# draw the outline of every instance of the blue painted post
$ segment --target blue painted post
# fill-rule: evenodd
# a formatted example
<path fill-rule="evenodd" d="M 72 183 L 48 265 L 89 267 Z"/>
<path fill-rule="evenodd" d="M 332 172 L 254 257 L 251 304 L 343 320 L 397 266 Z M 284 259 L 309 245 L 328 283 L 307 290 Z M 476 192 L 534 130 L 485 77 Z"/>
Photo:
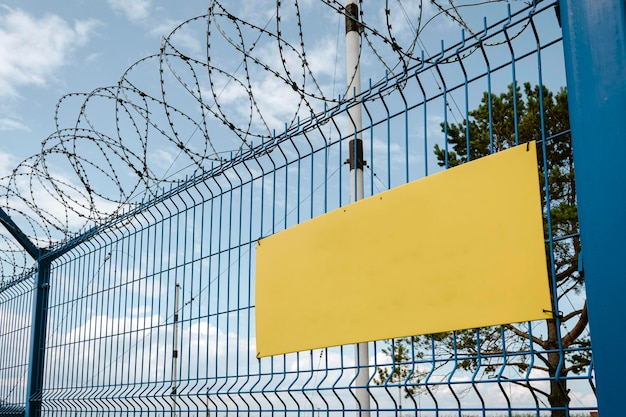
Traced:
<path fill-rule="evenodd" d="M 48 258 L 43 260 L 40 259 L 38 263 L 38 274 L 35 289 L 33 308 L 29 362 L 29 369 L 27 389 L 27 401 L 25 417 L 39 417 L 41 414 L 41 390 L 43 386 L 44 367 L 45 345 L 48 302 L 50 270 L 51 262 Z"/>
<path fill-rule="evenodd" d="M 35 287 L 29 353 L 29 366 L 26 398 L 25 417 L 39 417 L 41 413 L 41 389 L 43 385 L 45 345 L 50 271 L 51 259 L 47 258 L 42 258 L 46 251 L 38 249 L 27 236 L 2 208 L 0 208 L 0 222 L 32 258 L 38 261 L 38 274 Z"/>
<path fill-rule="evenodd" d="M 581 238 L 594 366 L 596 378 L 599 412 L 601 416 L 623 416 L 626 367 L 623 355 L 626 338 L 624 331 L 624 297 L 626 293 L 626 269 L 623 261 L 626 254 L 626 222 L 623 217 L 626 204 L 626 78 L 626 3 L 622 0 L 561 0 L 560 11 L 563 34 L 577 191 Z"/>

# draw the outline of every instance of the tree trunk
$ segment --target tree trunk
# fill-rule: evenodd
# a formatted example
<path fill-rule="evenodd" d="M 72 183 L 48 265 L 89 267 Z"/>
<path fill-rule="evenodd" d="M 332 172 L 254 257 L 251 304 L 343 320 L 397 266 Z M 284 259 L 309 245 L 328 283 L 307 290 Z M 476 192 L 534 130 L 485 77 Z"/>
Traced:
<path fill-rule="evenodd" d="M 567 417 L 565 408 L 569 401 L 566 379 L 561 379 L 557 382 L 555 379 L 561 358 L 560 352 L 558 350 L 558 338 L 557 325 L 555 320 L 547 320 L 548 332 L 548 349 L 557 351 L 548 353 L 549 370 L 550 382 L 550 388 L 548 398 L 550 405 L 553 409 L 551 413 L 551 417 Z M 566 376 L 562 371 L 560 377 L 563 378 Z M 561 368 L 565 368 L 565 364 L 562 364 Z"/>
<path fill-rule="evenodd" d="M 565 417 L 567 416 L 565 408 L 566 404 L 569 402 L 569 398 L 567 394 L 567 380 L 563 379 L 557 383 L 554 379 L 550 381 L 550 392 L 548 398 L 550 405 L 553 409 L 551 415 L 551 417 Z M 555 408 L 560 408 L 558 409 L 554 409 Z"/>

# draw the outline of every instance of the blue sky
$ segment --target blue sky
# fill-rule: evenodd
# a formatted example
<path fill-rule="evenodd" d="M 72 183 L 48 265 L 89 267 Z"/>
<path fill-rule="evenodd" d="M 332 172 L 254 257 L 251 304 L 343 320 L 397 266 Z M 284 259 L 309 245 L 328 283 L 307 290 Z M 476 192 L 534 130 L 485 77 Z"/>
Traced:
<path fill-rule="evenodd" d="M 107 163 L 92 141 L 82 139 L 61 141 L 54 136 L 57 121 L 60 129 L 76 127 L 85 96 L 74 97 L 63 101 L 56 120 L 56 105 L 64 95 L 74 93 L 89 93 L 101 87 L 117 86 L 123 74 L 138 60 L 159 53 L 163 38 L 184 21 L 207 12 L 209 2 L 196 0 L 177 3 L 161 0 L 104 0 L 100 1 L 70 0 L 60 2 L 0 0 L 0 169 L 1 185 L 5 186 L 11 179 L 11 171 L 24 161 L 41 152 L 44 140 L 46 148 L 69 146 L 75 153 L 93 164 L 88 177 L 92 186 L 100 189 L 105 198 L 97 203 L 106 214 L 116 209 L 107 203 L 110 194 L 118 202 L 116 183 L 112 184 L 96 170 Z M 30 194 L 27 202 L 11 200 L 6 207 L 24 212 L 36 218 L 38 207 L 48 211 L 47 218 L 64 218 L 66 214 L 58 197 L 50 194 L 46 177 L 40 187 L 29 180 L 33 158 L 19 167 L 20 178 L 12 186 L 12 192 L 21 199 Z M 79 125 L 82 129 L 92 122 L 94 130 L 120 139 L 133 152 L 141 147 L 141 140 L 125 125 L 115 133 L 115 109 L 108 104 L 115 101 L 93 99 Z M 176 174 L 178 168 L 174 165 L 188 166 L 189 161 L 179 158 L 179 151 L 168 142 L 162 142 L 157 134 L 149 136 L 152 149 L 146 150 L 156 177 Z M 206 23 L 200 20 L 179 30 L 171 40 L 180 51 L 206 58 Z M 49 174 L 67 186 L 66 191 L 75 196 L 82 186 L 75 170 L 61 152 L 46 154 L 45 164 Z M 160 96 L 157 61 L 151 58 L 133 69 L 127 78 L 151 94 Z M 228 3 L 234 13 L 263 26 L 275 12 L 275 2 L 242 2 Z M 186 106 L 184 97 L 178 101 L 180 87 L 170 72 L 166 75 L 174 87 L 168 86 L 169 101 L 192 117 L 198 116 L 198 106 Z M 178 121 L 184 140 L 201 148 L 204 143 L 202 136 L 194 137 L 195 125 Z M 75 216 L 83 203 L 70 197 L 73 206 L 80 207 L 70 213 L 69 228 L 76 230 L 84 223 Z M 133 190 L 134 184 L 127 167 L 114 160 L 113 165 L 122 181 L 131 178 L 129 188 Z M 226 103 L 236 103 L 239 92 L 235 91 L 223 97 Z M 151 122 L 167 126 L 162 113 L 151 116 Z M 280 114 L 282 106 L 273 106 L 274 114 Z M 218 50 L 220 60 L 227 55 Z M 39 233 L 26 230 L 31 236 Z"/>
<path fill-rule="evenodd" d="M 206 170 L 213 160 L 223 160 L 247 146 L 255 145 L 314 113 L 335 105 L 337 97 L 347 94 L 344 18 L 335 11 L 342 2 L 307 0 L 277 3 L 271 0 L 222 2 L 229 12 L 241 19 L 236 26 L 216 2 L 193 0 L 175 4 L 164 0 L 68 0 L 60 2 L 0 0 L 0 189 L 10 184 L 6 209 L 52 223 L 52 230 L 73 231 L 117 209 L 119 204 L 150 197 L 143 189 L 168 188 L 163 179 L 174 180 Z M 483 16 L 487 15 L 489 25 L 506 18 L 507 5 L 514 11 L 526 6 L 524 0 L 490 1 L 477 7 L 472 0 L 455 1 L 456 10 L 448 9 L 448 16 L 430 2 L 389 1 L 390 15 L 383 13 L 384 3 L 363 2 L 363 14 L 367 24 L 361 57 L 362 86 L 385 79 L 385 71 L 393 73 L 417 64 L 422 50 L 427 58 L 437 56 L 443 38 L 447 47 L 461 41 L 461 18 L 468 37 L 483 30 Z M 562 54 L 558 48 L 544 55 L 544 82 L 553 90 L 563 85 Z M 464 118 L 464 91 L 460 88 L 448 96 L 447 120 L 458 123 Z M 513 27 L 508 30 L 518 54 L 535 48 L 532 31 Z M 164 47 L 166 59 L 157 58 L 166 37 L 183 22 L 206 13 L 211 4 L 216 7 L 207 49 L 207 25 L 204 19 L 193 20 L 176 31 Z M 490 40 L 491 66 L 511 60 L 502 35 Z M 431 142 L 442 141 L 442 107 L 424 122 Z M 517 63 L 517 80 L 537 83 L 536 61 L 530 58 Z M 492 92 L 500 94 L 512 80 L 511 70 L 502 70 L 490 77 Z M 467 109 L 475 108 L 487 87 L 484 77 L 469 87 Z M 469 77 L 485 74 L 485 60 L 476 52 L 466 58 Z M 459 85 L 462 75 L 458 64 L 451 62 L 440 67 L 446 78 Z M 441 79 L 433 68 L 421 78 L 431 92 L 441 91 Z M 103 87 L 113 87 L 103 95 L 90 97 L 84 108 L 85 94 L 64 99 L 57 112 L 55 107 L 62 96 L 73 93 L 89 94 Z M 122 82 L 124 99 L 132 103 L 125 109 L 115 108 L 114 89 Z M 159 99 L 165 91 L 169 111 L 156 100 L 144 110 L 141 93 Z M 190 70 L 189 61 L 170 54 L 174 49 L 200 63 Z M 386 143 L 375 137 L 371 147 L 385 153 Z M 280 21 L 282 49 L 276 44 L 277 13 Z M 300 41 L 304 44 L 308 66 L 302 67 Z M 392 38 L 406 54 L 398 54 L 387 41 Z M 97 188 L 96 202 L 80 200 Z M 100 148 L 100 138 L 110 138 L 113 146 Z M 69 129 L 69 136 L 55 135 L 57 122 L 60 129 Z M 44 159 L 31 158 L 43 149 L 48 151 Z M 64 153 L 72 153 L 83 159 L 69 161 Z M 162 92 L 158 65 L 162 65 L 164 87 Z M 423 165 L 424 155 L 416 155 L 415 165 Z M 25 231 L 31 235 L 43 236 L 40 230 Z M 207 51 L 213 71 L 207 71 Z M 135 175 L 146 166 L 150 173 Z M 133 124 L 139 119 L 143 126 L 139 129 Z M 20 163 L 17 177 L 11 174 Z M 430 157 L 431 170 L 438 169 Z M 296 92 L 288 80 L 298 84 Z M 88 131 L 87 137 L 74 134 Z M 85 177 L 90 184 L 85 192 Z M 244 52 L 249 58 L 244 66 Z"/>
<path fill-rule="evenodd" d="M 60 2 L 11 0 L 1 0 L 0 5 L 0 129 L 0 152 L 22 159 L 39 151 L 40 142 L 54 131 L 54 107 L 61 95 L 73 92 L 88 92 L 98 87 L 115 85 L 123 72 L 138 59 L 158 52 L 162 38 L 185 19 L 206 13 L 209 3 L 205 0 L 192 0 L 176 3 L 164 0 L 99 0 L 65 0 Z M 316 40 L 308 44 L 313 70 L 328 80 L 333 79 L 336 86 L 327 90 L 328 95 L 341 93 L 341 84 L 345 82 L 344 63 L 337 56 L 337 47 L 344 47 L 338 41 L 343 35 L 336 13 L 320 2 L 300 1 L 309 35 Z M 229 1 L 224 3 L 232 13 L 263 27 L 275 13 L 275 1 Z M 456 41 L 460 36 L 460 26 L 443 15 L 439 15 L 429 25 L 415 50 L 424 48 L 431 53 L 437 50 L 439 39 L 452 36 Z M 402 40 L 402 34 L 408 34 L 418 15 L 417 2 L 390 2 L 394 8 L 392 18 L 394 33 L 402 47 L 407 47 L 412 40 L 410 36 Z M 493 3 L 481 8 L 460 8 L 469 24 L 480 28 L 480 16 L 486 13 L 502 16 L 506 3 Z M 205 42 L 201 32 L 186 31 L 177 36 L 178 44 L 195 51 L 202 50 Z M 383 13 L 376 13 L 375 7 L 368 5 L 370 23 L 385 31 Z M 283 26 L 293 29 L 293 10 L 283 5 Z M 438 11 L 428 2 L 424 2 L 424 21 Z M 384 68 L 375 64 L 368 76 L 384 77 Z M 373 62 L 373 55 L 364 55 L 364 68 Z M 276 121 L 288 115 L 289 111 L 276 111 Z M 262 86 L 272 91 L 275 86 L 268 81 Z M 267 107 L 274 107 L 283 103 L 268 102 Z M 456 5 L 472 2 L 457 0 Z M 514 8 L 523 2 L 512 1 Z M 273 21 L 268 29 L 275 30 Z M 362 79 L 366 82 L 367 72 Z"/>
<path fill-rule="evenodd" d="M 129 101 L 142 102 L 135 87 L 155 98 L 161 97 L 158 59 L 150 58 L 133 67 L 133 63 L 160 52 L 163 38 L 185 20 L 204 14 L 215 1 L 195 0 L 174 3 L 166 0 L 65 0 L 60 2 L 11 0 L 0 0 L 0 190 L 12 181 L 6 207 L 39 216 L 37 207 L 46 207 L 47 217 L 60 219 L 61 228 L 75 230 L 84 225 L 80 216 L 95 218 L 79 207 L 68 215 L 62 208 L 77 202 L 83 176 L 89 177 L 91 189 L 98 188 L 104 215 L 116 209 L 112 204 L 145 197 L 140 188 L 162 186 L 161 178 L 182 178 L 206 167 L 205 160 L 230 158 L 230 153 L 269 138 L 299 118 L 335 105 L 337 96 L 345 96 L 347 81 L 344 54 L 344 18 L 335 11 L 343 2 L 312 0 L 282 2 L 278 12 L 275 1 L 222 1 L 229 12 L 241 19 L 238 27 L 223 13 L 211 21 L 209 51 L 213 74 L 198 64 L 192 74 L 184 59 L 167 59 L 163 76 L 168 104 L 181 111 L 168 121 L 163 107 L 151 102 L 148 133 L 138 132 L 129 115 L 116 125 L 117 112 L 112 97 L 93 97 L 83 111 L 84 96 L 74 96 L 64 100 L 57 115 L 55 107 L 60 98 L 69 93 L 89 93 L 101 87 L 116 87 L 123 77 Z M 455 0 L 456 9 L 444 14 L 430 1 L 389 0 L 390 15 L 383 12 L 385 2 L 363 2 L 363 11 L 367 25 L 361 58 L 363 87 L 385 78 L 385 71 L 400 72 L 403 66 L 416 65 L 422 49 L 426 57 L 436 56 L 442 38 L 449 47 L 461 39 L 461 20 L 465 22 L 466 36 L 482 31 L 482 16 L 488 15 L 490 24 L 505 18 L 508 5 L 514 11 L 526 6 L 525 0 L 488 1 L 478 8 L 473 0 Z M 207 60 L 207 24 L 201 18 L 184 26 L 174 34 L 164 50 L 169 53 L 174 49 L 203 63 Z M 563 85 L 562 65 L 552 65 L 562 53 L 544 53 L 544 82 L 553 90 Z M 94 138 L 101 134 L 122 144 L 129 151 L 136 166 L 126 166 L 112 148 L 104 157 Z M 464 118 L 464 92 L 459 89 L 450 94 L 449 121 L 458 123 Z M 432 141 L 441 140 L 442 108 L 423 123 Z M 535 61 L 529 59 L 517 65 L 517 79 L 537 83 Z M 483 79 L 473 84 L 468 92 L 468 109 L 475 108 L 488 85 Z M 518 28 L 510 28 L 509 36 L 522 45 L 516 51 L 535 49 L 530 29 L 517 38 Z M 513 79 L 506 69 L 491 77 L 493 92 L 499 95 Z M 40 152 L 44 140 L 46 150 L 57 149 L 45 156 L 45 176 L 41 162 L 33 158 L 19 167 L 19 181 L 10 175 L 17 164 Z M 478 52 L 467 58 L 469 76 L 485 73 L 485 62 Z M 87 128 L 91 137 L 54 137 L 57 121 L 59 128 Z M 275 38 L 262 31 L 277 33 L 276 16 L 280 14 L 281 37 L 296 49 L 278 48 Z M 432 69 L 422 77 L 432 91 L 440 91 L 443 84 Z M 492 65 L 510 60 L 506 45 L 495 45 Z M 440 69 L 459 85 L 460 67 L 454 61 Z M 50 195 L 50 177 L 61 178 L 66 196 Z M 150 182 L 136 177 L 134 168 L 145 161 L 150 171 Z M 69 163 L 63 150 L 83 158 L 79 169 Z M 302 75 L 299 43 L 304 43 L 308 66 Z M 115 169 L 114 176 L 125 184 L 112 184 L 110 172 L 100 172 L 101 167 Z M 397 54 L 387 41 L 392 38 L 406 54 Z M 197 76 L 197 91 L 185 91 Z M 247 74 L 242 65 L 244 52 L 249 57 Z M 301 82 L 296 92 L 286 78 Z M 191 155 L 182 155 L 179 144 L 189 148 Z M 386 144 L 374 137 L 372 148 Z M 305 105 L 299 91 L 308 92 Z M 302 16 L 302 28 L 298 26 L 297 12 Z M 489 39 L 496 44 L 504 39 Z M 254 27 L 240 24 L 249 21 Z"/>
<path fill-rule="evenodd" d="M 0 150 L 22 158 L 37 152 L 40 142 L 54 130 L 53 111 L 57 101 L 63 94 L 74 92 L 86 92 L 100 86 L 114 85 L 125 69 L 137 59 L 158 51 L 161 37 L 186 18 L 207 12 L 207 2 L 197 0 L 173 3 L 168 1 L 136 0 L 132 1 L 112 0 L 103 1 L 67 0 L 61 2 L 8 0 L 0 2 L 0 108 Z"/>

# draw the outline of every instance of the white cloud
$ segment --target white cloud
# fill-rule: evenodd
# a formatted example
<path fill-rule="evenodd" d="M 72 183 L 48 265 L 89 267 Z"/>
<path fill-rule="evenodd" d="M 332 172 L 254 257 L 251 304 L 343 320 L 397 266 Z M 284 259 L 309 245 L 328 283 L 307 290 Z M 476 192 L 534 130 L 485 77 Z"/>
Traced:
<path fill-rule="evenodd" d="M 114 11 L 122 13 L 128 19 L 132 21 L 138 21 L 144 19 L 148 17 L 151 5 L 152 0 L 107 0 L 108 4 Z"/>
<path fill-rule="evenodd" d="M 95 52 L 97 53 L 92 53 L 88 55 L 87 56 L 84 60 L 86 62 L 93 62 L 99 60 L 104 54 L 101 52 Z"/>
<path fill-rule="evenodd" d="M 203 52 L 203 45 L 201 44 L 202 36 L 207 36 L 199 31 L 194 32 L 193 27 L 186 25 L 179 28 L 168 41 L 178 50 L 185 54 L 197 54 Z M 166 19 L 158 23 L 152 24 L 149 31 L 153 35 L 161 37 L 169 36 L 175 28 L 179 27 L 180 21 L 172 19 Z"/>
<path fill-rule="evenodd" d="M 19 121 L 13 119 L 7 118 L 0 118 L 0 131 L 19 131 L 17 130 L 26 131 L 30 131 L 30 128 Z"/>
<path fill-rule="evenodd" d="M 175 163 L 176 159 L 176 154 L 168 150 L 162 148 L 151 150 L 149 155 L 151 167 L 156 167 L 164 169 L 168 169 Z"/>
<path fill-rule="evenodd" d="M 6 6 L 0 6 L 0 54 L 3 58 L 0 62 L 0 97 L 19 97 L 18 88 L 29 85 L 44 85 L 53 77 L 57 70 L 68 62 L 68 57 L 75 48 L 85 44 L 89 39 L 95 28 L 99 23 L 94 20 L 76 21 L 73 26 L 56 15 L 47 15 L 41 18 L 35 17 L 19 9 L 12 9 Z"/>
<path fill-rule="evenodd" d="M 338 55 L 336 40 L 328 37 L 317 42 L 312 49 L 307 50 L 307 62 L 315 77 L 325 76 L 332 77 L 343 74 L 345 64 L 343 61 L 337 64 L 335 62 Z"/>
<path fill-rule="evenodd" d="M 19 160 L 12 154 L 0 151 L 0 177 L 4 177 L 10 174 L 12 170 L 17 164 Z"/>

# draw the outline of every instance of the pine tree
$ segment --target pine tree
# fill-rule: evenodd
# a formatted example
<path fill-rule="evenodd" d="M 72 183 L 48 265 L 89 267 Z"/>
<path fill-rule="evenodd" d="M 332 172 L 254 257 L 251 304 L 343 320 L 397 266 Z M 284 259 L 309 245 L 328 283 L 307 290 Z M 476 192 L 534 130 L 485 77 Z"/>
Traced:
<path fill-rule="evenodd" d="M 544 371 L 550 378 L 549 388 L 545 390 L 528 386 L 537 401 L 548 402 L 553 410 L 552 417 L 566 416 L 565 407 L 569 401 L 567 382 L 567 375 L 588 372 L 590 361 L 587 308 L 581 297 L 574 296 L 583 290 L 583 277 L 579 270 L 580 247 L 573 164 L 566 90 L 562 89 L 555 94 L 547 89 L 525 83 L 522 90 L 509 85 L 508 91 L 497 96 L 484 93 L 480 105 L 468 114 L 468 119 L 459 124 L 441 125 L 447 137 L 448 149 L 436 145 L 434 151 L 440 166 L 452 167 L 528 141 L 546 141 L 545 162 L 541 150 L 538 167 L 540 176 L 544 214 L 544 232 L 547 241 L 550 234 L 554 237 L 552 245 L 546 244 L 547 266 L 553 284 L 553 298 L 558 299 L 558 306 L 553 306 L 554 318 L 545 321 L 545 327 L 536 331 L 526 323 L 460 331 L 415 337 L 393 344 L 406 350 L 407 343 L 413 345 L 414 352 L 432 352 L 434 345 L 438 367 L 444 369 L 447 363 L 443 358 L 456 358 L 455 367 L 484 377 L 502 370 L 505 346 L 507 355 L 506 366 L 515 368 L 522 375 L 534 370 Z M 400 353 L 387 342 L 390 358 Z M 523 379 L 514 383 L 527 386 Z M 544 187 L 547 174 L 548 186 Z M 421 356 L 416 355 L 417 362 Z"/>

